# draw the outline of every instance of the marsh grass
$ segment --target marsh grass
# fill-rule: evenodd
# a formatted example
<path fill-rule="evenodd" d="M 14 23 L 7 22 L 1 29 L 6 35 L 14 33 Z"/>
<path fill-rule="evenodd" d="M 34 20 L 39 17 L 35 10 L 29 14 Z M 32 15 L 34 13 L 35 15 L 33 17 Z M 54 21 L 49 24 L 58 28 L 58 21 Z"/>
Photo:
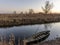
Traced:
<path fill-rule="evenodd" d="M 0 27 L 5 27 L 16 26 L 25 25 L 38 24 L 46 23 L 59 22 L 60 20 L 60 14 L 43 14 L 36 13 L 32 14 L 0 14 Z"/>

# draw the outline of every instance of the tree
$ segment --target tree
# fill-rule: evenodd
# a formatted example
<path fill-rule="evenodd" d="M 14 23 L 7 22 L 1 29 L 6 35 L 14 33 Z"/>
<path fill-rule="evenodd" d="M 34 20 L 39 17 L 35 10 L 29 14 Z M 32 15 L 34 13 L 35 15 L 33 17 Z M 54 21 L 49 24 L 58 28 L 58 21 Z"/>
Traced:
<path fill-rule="evenodd" d="M 29 14 L 33 14 L 34 13 L 33 9 L 29 9 Z"/>
<path fill-rule="evenodd" d="M 46 15 L 53 7 L 53 3 L 51 3 L 48 1 L 47 0 L 44 7 L 42 7 L 42 9 L 45 13 Z"/>
<path fill-rule="evenodd" d="M 20 14 L 24 14 L 22 11 Z"/>
<path fill-rule="evenodd" d="M 15 14 L 16 14 L 16 11 L 12 12 Z"/>

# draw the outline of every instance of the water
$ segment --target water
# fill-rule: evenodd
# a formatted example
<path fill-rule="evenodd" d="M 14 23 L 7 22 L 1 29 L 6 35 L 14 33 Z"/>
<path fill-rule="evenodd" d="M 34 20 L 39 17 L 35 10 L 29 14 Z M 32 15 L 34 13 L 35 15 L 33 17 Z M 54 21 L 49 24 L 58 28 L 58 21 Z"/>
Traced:
<path fill-rule="evenodd" d="M 6 36 L 7 39 L 9 39 L 9 36 L 12 32 L 15 36 L 17 42 L 18 38 L 24 39 L 23 38 L 29 37 L 34 34 L 42 31 L 49 30 L 50 30 L 50 36 L 45 40 L 51 40 L 57 38 L 55 37 L 60 37 L 60 23 L 51 23 L 49 24 L 41 24 L 31 25 L 21 26 L 17 26 L 16 28 L 16 26 L 8 28 L 0 28 L 0 35 Z"/>

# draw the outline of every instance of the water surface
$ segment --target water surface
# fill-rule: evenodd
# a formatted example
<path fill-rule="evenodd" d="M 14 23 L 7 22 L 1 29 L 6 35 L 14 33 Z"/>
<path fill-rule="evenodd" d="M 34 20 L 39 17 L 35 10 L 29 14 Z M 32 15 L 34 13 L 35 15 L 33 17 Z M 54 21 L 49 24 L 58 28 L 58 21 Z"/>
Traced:
<path fill-rule="evenodd" d="M 55 37 L 60 37 L 60 23 L 50 23 L 48 24 L 41 24 L 31 25 L 19 26 L 16 27 L 16 26 L 8 28 L 0 28 L 0 35 L 2 35 L 6 37 L 8 39 L 9 39 L 9 35 L 12 33 L 13 33 L 16 39 L 17 42 L 18 38 L 24 39 L 23 38 L 29 37 L 34 34 L 42 31 L 50 30 L 50 36 L 45 40 L 49 40 L 57 38 Z"/>

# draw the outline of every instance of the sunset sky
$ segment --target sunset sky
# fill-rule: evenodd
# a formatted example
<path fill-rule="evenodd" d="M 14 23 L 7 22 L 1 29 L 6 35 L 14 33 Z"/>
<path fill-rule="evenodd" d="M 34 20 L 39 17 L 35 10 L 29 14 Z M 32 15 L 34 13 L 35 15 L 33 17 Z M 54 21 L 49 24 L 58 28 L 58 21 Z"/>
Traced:
<path fill-rule="evenodd" d="M 3 12 L 3 13 L 7 13 L 15 11 L 19 12 L 23 11 L 24 11 L 24 12 L 29 10 L 27 9 L 32 9 L 36 12 L 38 12 L 42 11 L 41 7 L 44 6 L 45 2 L 46 1 L 48 0 L 0 0 L 0 13 Z M 50 0 L 48 1 L 53 2 L 54 6 L 51 12 L 60 12 L 60 0 Z"/>

